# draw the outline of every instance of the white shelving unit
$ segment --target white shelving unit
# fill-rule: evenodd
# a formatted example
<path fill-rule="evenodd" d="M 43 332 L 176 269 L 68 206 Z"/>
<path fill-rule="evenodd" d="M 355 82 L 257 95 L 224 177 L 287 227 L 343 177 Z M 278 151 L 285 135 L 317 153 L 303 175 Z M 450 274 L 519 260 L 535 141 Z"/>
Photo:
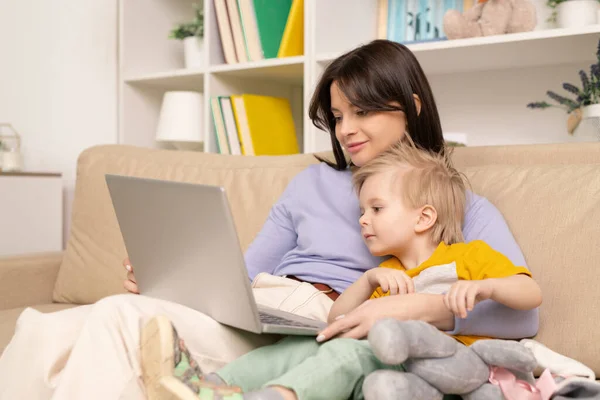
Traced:
<path fill-rule="evenodd" d="M 305 0 L 305 55 L 238 64 L 225 64 L 212 0 L 205 0 L 205 33 L 206 67 L 201 69 L 183 69 L 183 54 L 181 42 L 167 38 L 168 32 L 175 24 L 191 17 L 193 0 L 120 0 L 120 46 L 119 129 L 121 143 L 158 148 L 154 138 L 163 93 L 170 90 L 196 90 L 205 94 L 205 151 L 216 152 L 209 102 L 211 96 L 252 93 L 286 97 L 290 99 L 301 149 L 306 153 L 330 148 L 329 135 L 314 128 L 306 113 L 313 89 L 322 72 L 333 59 L 346 51 L 376 38 L 377 0 Z M 572 137 L 566 133 L 566 114 L 554 111 L 535 111 L 524 108 L 528 102 L 544 99 L 546 90 L 560 90 L 564 81 L 578 83 L 578 69 L 588 69 L 593 60 L 600 35 L 600 25 L 574 29 L 556 29 L 462 40 L 407 44 L 419 60 L 433 87 L 445 131 L 467 133 L 470 145 L 491 144 L 559 142 L 590 140 L 584 135 Z"/>

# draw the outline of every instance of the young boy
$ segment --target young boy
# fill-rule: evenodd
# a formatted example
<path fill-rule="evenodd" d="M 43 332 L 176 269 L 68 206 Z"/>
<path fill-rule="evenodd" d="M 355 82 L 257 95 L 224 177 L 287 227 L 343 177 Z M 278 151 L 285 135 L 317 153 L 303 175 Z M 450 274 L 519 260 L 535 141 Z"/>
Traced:
<path fill-rule="evenodd" d="M 463 244 L 462 229 L 466 194 L 464 181 L 445 156 L 419 150 L 408 144 L 402 144 L 384 153 L 358 170 L 352 177 L 359 196 L 361 211 L 360 224 L 365 243 L 373 255 L 392 257 L 364 274 L 337 299 L 330 312 L 329 321 L 333 321 L 372 298 L 390 295 L 409 295 L 414 292 L 444 295 L 446 307 L 455 315 L 465 317 L 477 301 L 492 299 L 514 309 L 533 309 L 541 304 L 541 291 L 526 268 L 514 266 L 508 259 L 480 241 Z M 320 344 L 311 337 L 288 337 L 273 345 L 260 348 L 245 355 L 213 374 L 203 375 L 189 354 L 168 320 L 156 316 L 146 327 L 143 336 L 149 339 L 142 342 L 142 363 L 146 388 L 150 399 L 254 399 L 259 400 L 316 399 L 344 399 L 353 396 L 361 398 L 361 383 L 365 376 L 378 369 L 403 369 L 384 365 L 375 358 L 366 340 L 336 339 Z M 466 345 L 472 343 L 476 337 L 455 337 Z M 151 331 L 159 331 L 160 335 L 150 335 Z"/>

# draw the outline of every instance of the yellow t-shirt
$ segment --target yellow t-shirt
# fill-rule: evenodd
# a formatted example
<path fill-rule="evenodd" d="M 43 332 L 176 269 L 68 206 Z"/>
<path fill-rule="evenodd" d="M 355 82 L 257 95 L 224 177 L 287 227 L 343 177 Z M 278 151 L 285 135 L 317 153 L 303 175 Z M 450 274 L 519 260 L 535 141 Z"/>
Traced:
<path fill-rule="evenodd" d="M 407 270 L 403 267 L 398 259 L 393 257 L 381 263 L 379 267 L 389 268 L 401 270 L 413 279 L 416 293 L 445 294 L 453 284 L 460 280 L 478 280 L 507 277 L 519 274 L 523 274 L 531 277 L 531 273 L 524 267 L 515 266 L 507 257 L 493 249 L 483 241 L 478 240 L 468 243 L 457 243 L 449 246 L 442 242 L 437 248 L 429 259 L 416 268 Z M 469 345 L 484 337 L 457 335 L 452 336 L 463 344 Z M 389 295 L 389 293 L 383 293 L 382 288 L 377 288 L 370 298 L 376 298 Z"/>

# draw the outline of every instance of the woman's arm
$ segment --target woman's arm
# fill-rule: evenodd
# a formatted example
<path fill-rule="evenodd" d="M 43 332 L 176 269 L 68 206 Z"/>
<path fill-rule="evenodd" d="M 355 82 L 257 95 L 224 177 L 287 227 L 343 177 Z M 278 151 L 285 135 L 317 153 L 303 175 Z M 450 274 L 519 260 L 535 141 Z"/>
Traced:
<path fill-rule="evenodd" d="M 291 215 L 289 208 L 293 205 L 295 199 L 298 175 L 288 185 L 286 189 L 276 204 L 274 204 L 264 225 L 245 253 L 245 261 L 247 268 L 249 277 L 252 281 L 259 273 L 263 272 L 272 273 L 279 264 L 286 253 L 293 249 L 297 244 L 297 233 Z"/>
<path fill-rule="evenodd" d="M 477 304 L 466 319 L 456 318 L 453 330 L 447 333 L 454 334 L 484 336 L 491 336 L 506 339 L 514 339 L 534 336 L 537 332 L 539 324 L 539 316 L 538 309 L 524 311 L 520 310 L 515 310 L 491 300 L 486 300 Z M 525 259 L 509 228 L 499 210 L 485 198 L 469 193 L 470 200 L 468 206 L 463 229 L 466 242 L 481 240 L 497 251 L 503 254 L 512 261 L 514 265 L 526 267 Z"/>
<path fill-rule="evenodd" d="M 318 335 L 317 341 L 321 342 L 336 337 L 345 337 L 358 339 L 365 338 L 376 321 L 386 318 L 392 318 L 400 320 L 421 320 L 429 323 L 437 327 L 441 330 L 451 330 L 454 323 L 454 317 L 451 311 L 444 305 L 444 295 L 414 293 L 405 295 L 387 296 L 367 301 L 357 308 L 331 324 Z"/>
<path fill-rule="evenodd" d="M 331 308 L 328 317 L 328 322 L 331 323 L 341 316 L 355 309 L 367 300 L 369 299 L 374 290 L 369 282 L 366 272 L 356 281 L 345 290 L 334 303 Z"/>

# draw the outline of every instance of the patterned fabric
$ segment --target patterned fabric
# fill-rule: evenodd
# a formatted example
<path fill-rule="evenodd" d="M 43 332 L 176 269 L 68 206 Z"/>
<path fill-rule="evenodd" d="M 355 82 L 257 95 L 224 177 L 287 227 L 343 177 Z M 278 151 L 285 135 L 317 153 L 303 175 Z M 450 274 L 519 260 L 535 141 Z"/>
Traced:
<path fill-rule="evenodd" d="M 175 365 L 173 375 L 182 382 L 202 400 L 242 400 L 241 388 L 227 386 L 217 385 L 204 379 L 203 374 L 197 363 L 193 358 L 187 348 L 182 338 L 181 340 L 174 326 L 173 329 L 174 363 Z"/>

